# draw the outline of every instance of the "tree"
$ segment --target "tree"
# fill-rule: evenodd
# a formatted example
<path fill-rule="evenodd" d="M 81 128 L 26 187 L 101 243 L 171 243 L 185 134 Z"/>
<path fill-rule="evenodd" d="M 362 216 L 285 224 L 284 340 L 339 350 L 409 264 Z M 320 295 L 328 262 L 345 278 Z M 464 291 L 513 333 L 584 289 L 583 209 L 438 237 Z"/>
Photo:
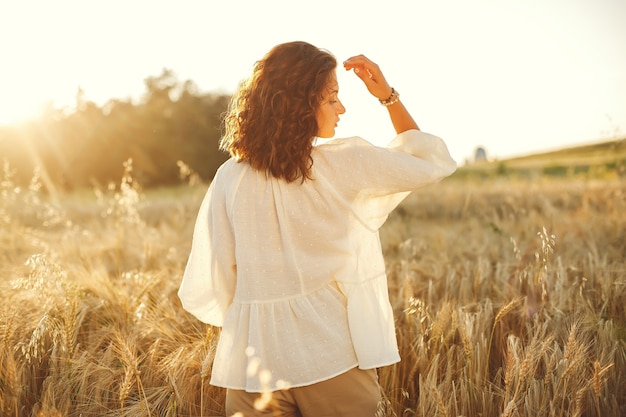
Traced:
<path fill-rule="evenodd" d="M 164 69 L 160 75 L 148 77 L 144 81 L 146 91 L 139 101 L 112 99 L 101 108 L 86 99 L 83 89 L 77 89 L 75 108 L 71 110 L 50 108 L 41 119 L 17 128 L 12 127 L 0 129 L 0 152 L 12 166 L 19 167 L 20 181 L 27 184 L 35 165 L 41 166 L 52 182 L 67 189 L 119 181 L 123 163 L 129 158 L 133 159 L 134 175 L 144 187 L 175 183 L 179 182 L 178 161 L 182 161 L 206 180 L 211 179 L 218 167 L 228 157 L 218 149 L 222 113 L 226 110 L 229 98 L 225 95 L 200 94 L 193 81 L 180 82 L 171 70 Z"/>

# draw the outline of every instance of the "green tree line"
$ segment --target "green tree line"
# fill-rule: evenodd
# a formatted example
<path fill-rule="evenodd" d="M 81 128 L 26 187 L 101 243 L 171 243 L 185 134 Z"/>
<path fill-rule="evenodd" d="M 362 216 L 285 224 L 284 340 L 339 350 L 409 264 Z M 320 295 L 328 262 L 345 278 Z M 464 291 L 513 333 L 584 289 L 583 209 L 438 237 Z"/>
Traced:
<path fill-rule="evenodd" d="M 160 75 L 144 79 L 145 92 L 138 101 L 113 99 L 100 106 L 86 99 L 81 89 L 77 90 L 75 110 L 69 111 L 50 107 L 38 119 L 19 124 L 0 127 L 0 162 L 13 171 L 13 180 L 19 184 L 28 184 L 37 169 L 47 183 L 57 188 L 70 190 L 84 187 L 103 186 L 111 182 L 118 182 L 122 175 L 124 162 L 132 158 L 133 176 L 145 187 L 180 183 L 179 160 L 205 180 L 211 179 L 219 165 L 227 159 L 227 155 L 217 149 L 221 131 L 221 116 L 227 107 L 230 97 L 222 94 L 201 94 L 193 81 L 180 81 L 171 70 L 164 69 Z"/>

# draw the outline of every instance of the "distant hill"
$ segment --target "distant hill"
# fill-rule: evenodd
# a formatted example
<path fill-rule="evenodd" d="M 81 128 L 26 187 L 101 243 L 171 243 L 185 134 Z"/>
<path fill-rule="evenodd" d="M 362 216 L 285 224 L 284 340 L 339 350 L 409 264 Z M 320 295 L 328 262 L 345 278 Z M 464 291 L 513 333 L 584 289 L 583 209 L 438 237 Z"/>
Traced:
<path fill-rule="evenodd" d="M 522 177 L 553 176 L 563 177 L 573 175 L 602 178 L 617 176 L 626 176 L 626 138 L 575 147 L 570 147 L 552 151 L 499 160 L 490 160 L 471 163 L 459 168 L 454 176 L 458 178 L 471 177 L 511 176 Z"/>

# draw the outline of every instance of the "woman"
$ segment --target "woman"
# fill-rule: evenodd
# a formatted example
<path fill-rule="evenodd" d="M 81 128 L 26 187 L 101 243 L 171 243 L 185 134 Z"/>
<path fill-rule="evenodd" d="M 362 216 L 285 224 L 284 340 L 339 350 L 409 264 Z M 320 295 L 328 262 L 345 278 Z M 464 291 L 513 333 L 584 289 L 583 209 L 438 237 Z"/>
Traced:
<path fill-rule="evenodd" d="M 303 41 L 277 45 L 255 65 L 251 76 L 234 95 L 227 113 L 221 147 L 233 157 L 219 168 L 202 203 L 194 231 L 192 249 L 179 292 L 184 308 L 206 323 L 222 327 L 212 371 L 211 384 L 227 388 L 225 413 L 246 416 L 373 416 L 381 397 L 375 369 L 400 361 L 378 232 L 390 212 L 413 190 L 448 176 L 457 168 L 442 140 L 421 131 L 377 65 L 361 54 L 344 61 L 344 69 L 353 71 L 387 110 L 397 135 L 386 148 L 376 147 L 358 137 L 336 140 L 314 147 L 316 137 L 333 138 L 339 117 L 345 110 L 338 97 L 335 57 Z"/>

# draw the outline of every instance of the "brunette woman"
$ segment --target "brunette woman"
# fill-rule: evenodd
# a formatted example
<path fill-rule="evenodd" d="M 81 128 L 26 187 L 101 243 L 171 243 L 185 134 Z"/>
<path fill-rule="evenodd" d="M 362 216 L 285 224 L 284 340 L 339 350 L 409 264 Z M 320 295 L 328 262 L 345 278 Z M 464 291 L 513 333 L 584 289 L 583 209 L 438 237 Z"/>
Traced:
<path fill-rule="evenodd" d="M 336 139 L 316 146 L 316 138 L 331 138 L 345 109 L 338 97 L 335 57 L 328 52 L 302 41 L 277 45 L 255 64 L 251 77 L 243 83 L 233 97 L 224 121 L 225 131 L 220 146 L 233 157 L 219 168 L 201 205 L 194 232 L 191 252 L 179 292 L 184 308 L 206 323 L 223 327 L 212 367 L 211 384 L 226 388 L 226 415 L 253 416 L 374 416 L 381 397 L 376 368 L 399 362 L 392 309 L 388 297 L 385 269 L 378 232 L 389 214 L 411 191 L 448 176 L 457 168 L 441 138 L 421 132 L 396 91 L 390 86 L 377 64 L 360 54 L 343 61 L 344 69 L 353 71 L 389 116 L 397 134 L 386 147 L 377 147 L 359 137 Z"/>

